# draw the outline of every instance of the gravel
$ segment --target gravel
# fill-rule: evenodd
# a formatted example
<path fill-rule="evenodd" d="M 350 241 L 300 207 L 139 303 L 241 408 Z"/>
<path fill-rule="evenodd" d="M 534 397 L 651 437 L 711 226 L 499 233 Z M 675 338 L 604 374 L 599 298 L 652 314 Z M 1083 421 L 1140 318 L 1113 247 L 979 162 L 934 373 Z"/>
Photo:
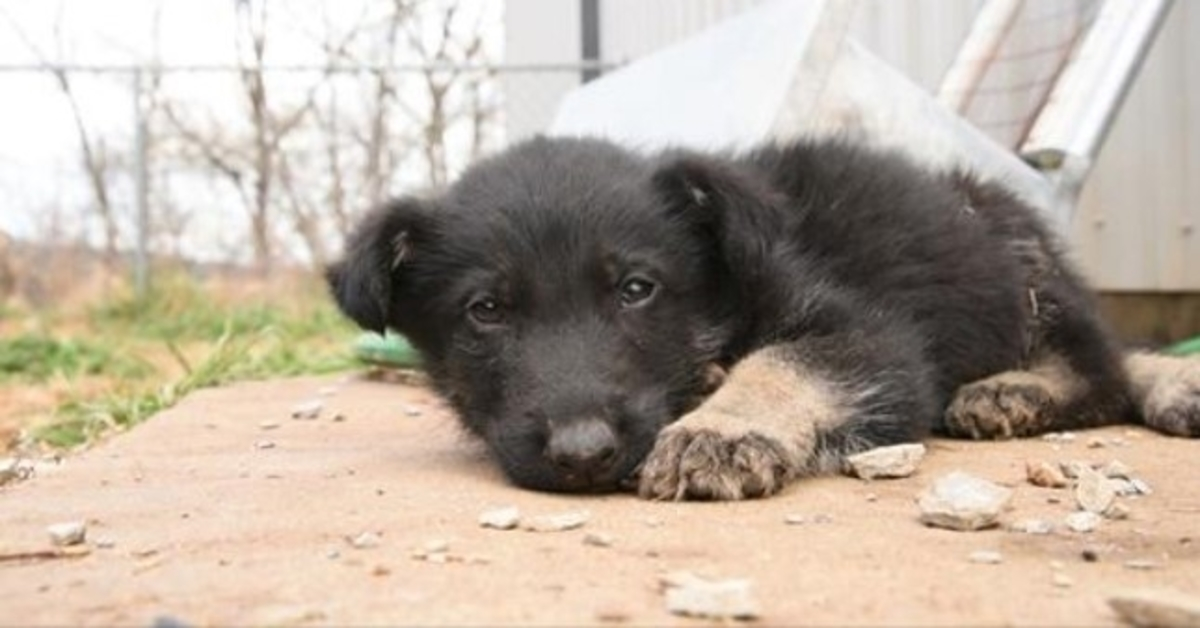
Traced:
<path fill-rule="evenodd" d="M 1099 514 L 1104 513 L 1113 503 L 1116 497 L 1116 491 L 1112 482 L 1102 474 L 1089 468 L 1081 471 L 1078 477 L 1074 493 L 1077 504 L 1083 510 Z"/>
<path fill-rule="evenodd" d="M 963 531 L 973 531 L 987 528 L 997 525 L 999 517 L 1011 500 L 1012 490 L 983 479 L 975 477 L 960 471 L 955 471 L 938 479 L 918 497 L 921 522 L 931 526 Z"/>
<path fill-rule="evenodd" d="M 511 530 L 516 528 L 520 521 L 520 512 L 518 508 L 514 506 L 508 506 L 487 510 L 480 514 L 479 519 L 479 523 L 482 527 L 500 530 Z"/>
<path fill-rule="evenodd" d="M 747 579 L 713 579 L 702 577 L 690 572 L 681 571 L 667 574 L 660 578 L 665 592 L 667 610 L 672 614 L 713 619 L 729 619 L 748 620 L 756 618 L 760 615 L 759 606 L 752 594 L 752 582 Z"/>
<path fill-rule="evenodd" d="M 852 474 L 864 480 L 882 478 L 898 478 L 909 477 L 916 471 L 926 452 L 926 446 L 918 443 L 881 447 L 846 457 L 846 461 Z"/>
<path fill-rule="evenodd" d="M 1053 464 L 1043 461 L 1026 463 L 1026 476 L 1029 483 L 1035 486 L 1050 488 L 1062 488 L 1068 486 L 1068 479 L 1058 465 Z"/>
<path fill-rule="evenodd" d="M 310 399 L 293 406 L 291 410 L 291 418 L 299 420 L 314 420 L 318 418 L 324 407 L 324 401 L 321 399 Z"/>
<path fill-rule="evenodd" d="M 82 544 L 86 540 L 87 528 L 86 522 L 82 521 L 69 521 L 55 524 L 48 526 L 46 530 L 53 545 L 63 547 Z"/>
<path fill-rule="evenodd" d="M 352 537 L 347 537 L 347 542 L 353 547 L 357 549 L 364 549 L 373 548 L 379 546 L 382 540 L 378 533 L 367 531 Z"/>
<path fill-rule="evenodd" d="M 1040 519 L 1023 519 L 1010 525 L 1008 529 L 1013 532 L 1037 535 L 1047 535 L 1053 532 L 1055 526 L 1052 522 Z"/>
<path fill-rule="evenodd" d="M 1143 589 L 1125 591 L 1108 597 L 1108 604 L 1123 621 L 1133 626 L 1141 627 L 1158 626 L 1170 626 L 1200 628 L 1200 597 L 1171 590 L 1154 590 Z"/>
<path fill-rule="evenodd" d="M 615 538 L 610 534 L 598 532 L 588 532 L 583 538 L 583 542 L 585 545 L 604 548 L 611 547 L 615 540 Z"/>
<path fill-rule="evenodd" d="M 1099 525 L 1101 521 L 1101 516 L 1095 512 L 1087 511 L 1077 511 L 1068 515 L 1065 519 L 1066 526 L 1072 530 L 1079 533 L 1088 533 L 1094 531 Z"/>

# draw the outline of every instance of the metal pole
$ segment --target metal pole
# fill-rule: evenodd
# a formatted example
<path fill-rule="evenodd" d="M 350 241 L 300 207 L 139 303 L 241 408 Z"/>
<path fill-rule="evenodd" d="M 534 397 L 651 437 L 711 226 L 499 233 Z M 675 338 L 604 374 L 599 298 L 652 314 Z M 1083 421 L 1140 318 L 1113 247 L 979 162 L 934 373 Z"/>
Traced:
<path fill-rule="evenodd" d="M 598 64 L 601 55 L 600 44 L 600 0 L 581 0 L 581 59 L 586 63 Z M 582 83 L 586 83 L 599 77 L 601 73 L 601 69 L 597 67 L 585 67 L 581 74 Z"/>
<path fill-rule="evenodd" d="M 142 71 L 138 69 L 133 76 L 133 95 L 135 132 L 134 165 L 136 220 L 136 239 L 133 264 L 134 268 L 134 282 L 136 297 L 141 299 L 147 296 L 149 286 L 148 249 L 149 223 L 148 177 L 147 168 L 147 130 L 143 88 Z"/>

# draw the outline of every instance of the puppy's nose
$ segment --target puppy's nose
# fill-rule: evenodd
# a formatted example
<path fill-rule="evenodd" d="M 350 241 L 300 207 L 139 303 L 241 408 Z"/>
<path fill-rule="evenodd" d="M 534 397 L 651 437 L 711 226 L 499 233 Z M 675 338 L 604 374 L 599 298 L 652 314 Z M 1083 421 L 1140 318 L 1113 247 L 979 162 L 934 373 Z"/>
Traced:
<path fill-rule="evenodd" d="M 617 437 L 612 427 L 605 421 L 598 419 L 584 419 L 553 427 L 546 450 L 546 455 L 552 463 L 566 475 L 581 479 L 598 475 L 611 468 L 617 457 Z"/>

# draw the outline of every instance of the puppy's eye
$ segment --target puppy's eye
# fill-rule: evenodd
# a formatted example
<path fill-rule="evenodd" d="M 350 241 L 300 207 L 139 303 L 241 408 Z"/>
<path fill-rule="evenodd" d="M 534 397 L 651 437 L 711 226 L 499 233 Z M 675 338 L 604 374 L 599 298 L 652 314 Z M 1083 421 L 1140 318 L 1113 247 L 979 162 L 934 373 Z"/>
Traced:
<path fill-rule="evenodd" d="M 630 308 L 645 305 L 657 293 L 657 285 L 650 280 L 640 277 L 632 277 L 623 281 L 619 288 L 619 297 L 622 307 Z"/>
<path fill-rule="evenodd" d="M 468 316 L 476 323 L 482 325 L 498 325 L 504 322 L 504 312 L 502 307 L 496 299 L 489 297 L 484 297 L 472 301 L 467 307 Z"/>

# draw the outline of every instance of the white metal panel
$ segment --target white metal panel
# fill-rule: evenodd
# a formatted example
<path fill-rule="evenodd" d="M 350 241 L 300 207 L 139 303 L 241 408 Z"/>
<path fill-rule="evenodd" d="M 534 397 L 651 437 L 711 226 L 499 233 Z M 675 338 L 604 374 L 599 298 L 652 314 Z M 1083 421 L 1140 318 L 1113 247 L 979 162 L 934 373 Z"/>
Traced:
<path fill-rule="evenodd" d="M 1196 228 L 1200 227 L 1200 41 L 1200 6 L 1193 2 L 1178 2 L 1172 11 L 1105 144 L 1095 169 L 1085 185 L 1073 230 L 1077 252 L 1086 271 L 1101 289 L 1116 291 L 1200 291 L 1200 245 Z"/>

